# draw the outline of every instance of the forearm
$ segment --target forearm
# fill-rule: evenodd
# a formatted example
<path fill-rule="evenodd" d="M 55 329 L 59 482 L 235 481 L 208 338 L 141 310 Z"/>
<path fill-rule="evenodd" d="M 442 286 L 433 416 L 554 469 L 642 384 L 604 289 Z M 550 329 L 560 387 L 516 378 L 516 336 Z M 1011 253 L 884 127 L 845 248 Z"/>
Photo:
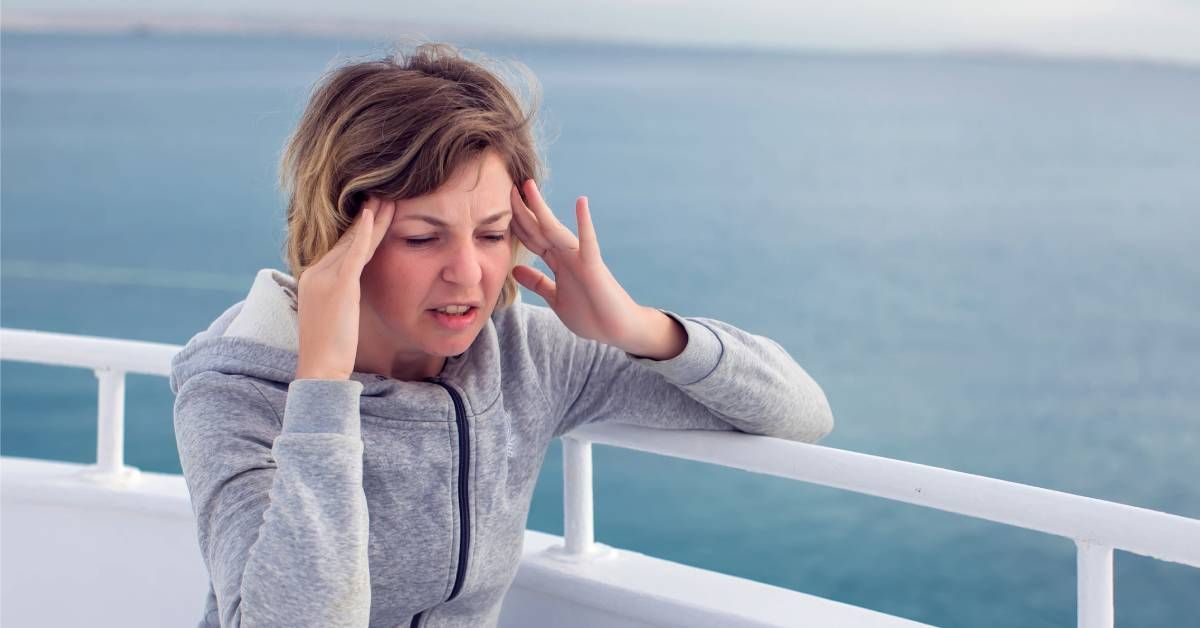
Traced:
<path fill-rule="evenodd" d="M 178 393 L 175 410 L 175 430 L 181 463 L 196 518 L 199 544 L 214 587 L 223 626 L 366 626 L 370 604 L 368 556 L 369 520 L 362 480 L 362 450 L 358 407 L 362 384 L 350 381 L 297 380 L 291 384 L 280 431 L 280 417 L 259 390 L 245 379 L 199 375 L 191 379 Z"/>
<path fill-rule="evenodd" d="M 686 330 L 679 323 L 656 308 L 643 307 L 642 312 L 645 321 L 638 326 L 639 334 L 628 343 L 620 348 L 636 357 L 662 361 L 677 357 L 686 347 L 688 339 Z"/>

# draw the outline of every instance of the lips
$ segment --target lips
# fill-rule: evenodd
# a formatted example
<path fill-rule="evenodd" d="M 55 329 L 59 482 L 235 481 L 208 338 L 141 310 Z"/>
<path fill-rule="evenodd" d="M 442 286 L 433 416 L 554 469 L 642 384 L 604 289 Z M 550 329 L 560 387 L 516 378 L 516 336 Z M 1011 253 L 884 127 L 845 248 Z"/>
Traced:
<path fill-rule="evenodd" d="M 477 309 L 479 309 L 473 305 L 469 305 L 467 310 L 466 310 L 460 314 L 450 314 L 453 315 L 463 315 L 468 314 Z M 443 313 L 437 308 L 432 308 L 428 311 L 438 313 Z M 448 307 L 446 306 L 440 306 L 443 307 Z"/>
<path fill-rule="evenodd" d="M 475 322 L 480 308 L 472 306 L 468 311 L 460 315 L 452 315 L 441 313 L 434 309 L 428 310 L 435 321 L 445 329 L 453 331 L 460 331 L 467 328 Z"/>

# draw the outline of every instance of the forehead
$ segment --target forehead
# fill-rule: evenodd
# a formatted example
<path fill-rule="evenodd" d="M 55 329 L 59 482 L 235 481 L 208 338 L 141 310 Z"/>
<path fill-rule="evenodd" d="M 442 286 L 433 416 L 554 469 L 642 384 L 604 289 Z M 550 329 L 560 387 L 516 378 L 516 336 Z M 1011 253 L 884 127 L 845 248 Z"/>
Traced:
<path fill-rule="evenodd" d="M 431 193 L 420 197 L 397 201 L 397 218 L 409 213 L 440 214 L 450 218 L 468 212 L 477 217 L 491 214 L 498 210 L 509 208 L 510 190 L 514 182 L 509 174 L 502 158 L 493 151 L 486 151 L 483 155 L 463 164 L 441 187 Z"/>

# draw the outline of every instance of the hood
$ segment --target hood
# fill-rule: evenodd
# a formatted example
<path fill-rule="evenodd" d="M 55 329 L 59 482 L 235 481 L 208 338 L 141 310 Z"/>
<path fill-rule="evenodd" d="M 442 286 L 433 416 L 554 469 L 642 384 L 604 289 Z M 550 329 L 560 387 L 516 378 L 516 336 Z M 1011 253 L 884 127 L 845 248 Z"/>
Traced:
<path fill-rule="evenodd" d="M 191 376 L 210 371 L 254 378 L 286 387 L 293 379 L 298 362 L 299 334 L 297 307 L 297 282 L 292 276 L 275 269 L 266 268 L 258 271 L 246 297 L 230 306 L 205 329 L 194 335 L 171 360 L 170 389 L 175 395 Z M 466 352 L 448 358 L 439 379 L 456 385 L 469 405 L 483 410 L 499 396 L 499 357 L 495 321 L 518 303 L 496 310 Z M 363 384 L 363 396 L 379 398 L 400 397 L 405 402 L 390 409 L 399 413 L 421 410 L 423 403 L 442 408 L 447 398 L 443 389 L 435 383 L 424 381 L 399 381 L 383 375 L 355 371 L 350 378 Z M 373 414 L 387 416 L 386 408 L 381 407 Z"/>

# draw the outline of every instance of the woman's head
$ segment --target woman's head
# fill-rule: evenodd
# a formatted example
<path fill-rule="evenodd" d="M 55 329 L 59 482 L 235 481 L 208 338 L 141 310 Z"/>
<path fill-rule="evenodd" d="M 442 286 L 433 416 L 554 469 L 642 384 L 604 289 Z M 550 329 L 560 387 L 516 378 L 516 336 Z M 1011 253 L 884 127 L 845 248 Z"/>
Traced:
<path fill-rule="evenodd" d="M 499 210 L 509 210 L 509 186 L 531 178 L 540 183 L 544 169 L 536 149 L 533 126 L 539 98 L 537 82 L 527 71 L 530 103 L 524 104 L 496 73 L 447 44 L 422 44 L 406 55 L 344 65 L 329 72 L 317 85 L 293 135 L 289 139 L 280 164 L 281 185 L 288 196 L 286 254 L 290 272 L 297 278 L 335 244 L 370 196 L 397 201 L 397 209 L 388 234 L 363 272 L 363 324 L 400 343 L 395 352 L 454 355 L 466 349 L 494 308 L 508 307 L 519 289 L 511 274 L 512 266 L 532 258 L 508 227 L 511 216 L 490 224 L 477 224 Z M 427 309 L 459 298 L 484 299 L 472 330 L 447 334 L 445 328 L 428 327 Z M 427 215 L 446 224 L 440 227 L 405 215 Z"/>

